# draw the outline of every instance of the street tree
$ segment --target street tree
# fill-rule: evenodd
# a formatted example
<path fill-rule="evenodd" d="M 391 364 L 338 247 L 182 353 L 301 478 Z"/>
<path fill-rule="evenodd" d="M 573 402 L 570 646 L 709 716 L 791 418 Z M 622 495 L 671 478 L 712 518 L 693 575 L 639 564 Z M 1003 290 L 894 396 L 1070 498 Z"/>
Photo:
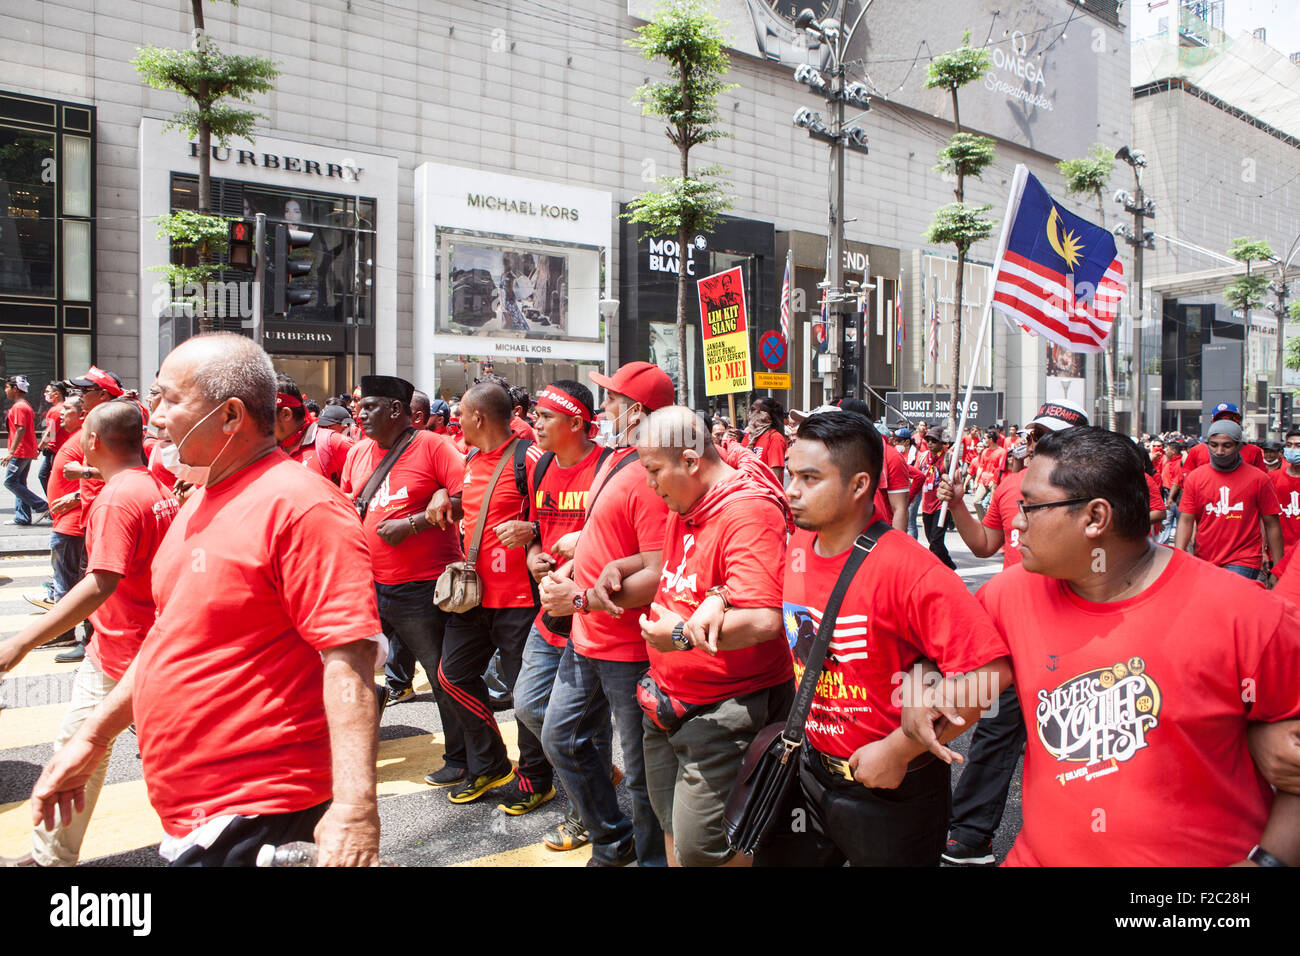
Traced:
<path fill-rule="evenodd" d="M 970 47 L 970 34 L 967 30 L 960 48 L 936 56 L 930 63 L 924 87 L 948 90 L 952 99 L 954 135 L 939 153 L 938 171 L 955 179 L 955 202 L 938 208 L 925 237 L 929 242 L 954 246 L 957 254 L 951 373 L 951 396 L 948 429 L 950 435 L 955 435 L 959 405 L 964 269 L 967 254 L 971 246 L 989 236 L 996 222 L 983 215 L 992 207 L 988 205 L 966 205 L 965 200 L 965 180 L 968 175 L 978 177 L 994 160 L 994 142 L 990 138 L 964 132 L 961 125 L 958 93 L 960 89 L 980 79 L 989 68 L 990 55 L 986 49 Z"/>
<path fill-rule="evenodd" d="M 1066 193 L 1071 196 L 1092 196 L 1097 203 L 1100 225 L 1105 228 L 1105 208 L 1102 194 L 1107 190 L 1115 162 L 1114 151 L 1098 143 L 1093 145 L 1087 156 L 1058 162 L 1057 167 L 1064 177 Z M 1116 360 L 1118 336 L 1113 328 L 1110 342 L 1103 359 L 1107 381 L 1107 427 L 1113 431 L 1117 430 L 1117 403 Z"/>
<path fill-rule="evenodd" d="M 279 74 L 272 59 L 221 52 L 206 31 L 202 0 L 189 0 L 194 24 L 191 48 L 183 50 L 146 46 L 130 61 L 145 83 L 155 89 L 177 93 L 188 103 L 167 121 L 166 128 L 178 128 L 197 140 L 199 179 L 197 216 L 176 214 L 157 219 L 160 230 L 171 238 L 175 249 L 195 248 L 198 255 L 198 264 L 162 267 L 171 280 L 205 281 L 218 271 L 214 257 L 225 250 L 225 218 L 211 216 L 211 148 L 213 140 L 225 147 L 233 137 L 252 140 L 256 121 L 264 115 L 236 104 L 251 102 L 255 94 L 269 92 Z M 211 331 L 211 316 L 200 310 L 200 330 Z"/>
<path fill-rule="evenodd" d="M 1232 238 L 1228 254 L 1234 259 L 1246 265 L 1246 274 L 1234 280 L 1224 288 L 1223 295 L 1232 308 L 1242 312 L 1244 325 L 1243 340 L 1243 352 L 1246 356 L 1247 376 L 1249 372 L 1250 311 L 1263 307 L 1268 280 L 1266 275 L 1253 272 L 1253 264 L 1258 261 L 1266 261 L 1275 258 L 1271 246 L 1265 241 L 1247 237 Z"/>
<path fill-rule="evenodd" d="M 630 203 L 625 219 L 646 225 L 651 233 L 678 237 L 676 335 L 678 355 L 684 363 L 686 354 L 686 319 L 688 295 L 688 249 L 696 233 L 710 229 L 732 204 L 719 179 L 724 170 L 714 164 L 695 169 L 693 176 L 689 157 L 693 147 L 730 135 L 719 127 L 718 96 L 736 86 L 724 81 L 730 65 L 720 22 L 696 0 L 676 0 L 659 7 L 651 21 L 636 31 L 638 36 L 626 42 L 648 59 L 666 64 L 666 79 L 638 87 L 633 101 L 641 105 L 643 114 L 665 120 L 667 138 L 678 151 L 679 175 L 658 177 L 659 190 L 645 192 Z M 676 384 L 678 404 L 687 404 L 687 374 L 680 375 Z"/>

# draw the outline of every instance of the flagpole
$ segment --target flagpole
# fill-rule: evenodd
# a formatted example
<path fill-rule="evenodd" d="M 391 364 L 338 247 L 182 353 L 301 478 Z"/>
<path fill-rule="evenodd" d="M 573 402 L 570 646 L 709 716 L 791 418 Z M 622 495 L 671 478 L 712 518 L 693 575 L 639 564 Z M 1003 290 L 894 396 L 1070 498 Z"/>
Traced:
<path fill-rule="evenodd" d="M 1027 167 L 1019 163 L 1015 169 L 1010 193 L 1000 233 L 998 248 L 986 292 L 986 299 L 963 401 L 956 435 L 948 438 L 958 443 L 964 430 L 985 336 L 991 323 L 994 287 L 1004 256 L 1009 237 L 1010 225 L 1018 208 L 1027 178 Z M 952 454 L 948 475 L 949 483 L 953 483 L 961 458 L 959 454 Z M 948 501 L 942 503 L 937 523 L 939 534 L 943 533 L 948 511 Z M 961 316 L 955 316 L 955 321 L 960 322 Z"/>

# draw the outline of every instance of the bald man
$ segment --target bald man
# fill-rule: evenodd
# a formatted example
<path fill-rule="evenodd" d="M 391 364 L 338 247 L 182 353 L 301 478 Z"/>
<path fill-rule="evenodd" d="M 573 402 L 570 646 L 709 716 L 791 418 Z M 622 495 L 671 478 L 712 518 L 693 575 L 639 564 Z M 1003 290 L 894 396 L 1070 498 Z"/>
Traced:
<path fill-rule="evenodd" d="M 749 865 L 751 858 L 731 852 L 722 825 L 723 808 L 738 774 L 743 754 L 760 728 L 786 717 L 794 695 L 791 649 L 782 638 L 782 585 L 787 533 L 794 530 L 785 494 L 769 469 L 753 456 L 739 457 L 735 468 L 721 459 L 703 420 L 687 408 L 673 406 L 652 413 L 636 444 L 650 487 L 668 506 L 660 583 L 649 613 L 641 617 L 642 634 L 649 648 L 649 676 L 660 705 L 644 722 L 644 751 L 650 800 L 665 834 L 668 861 L 687 866 Z"/>
<path fill-rule="evenodd" d="M 45 615 L 0 646 L 0 672 L 11 668 L 29 651 L 88 617 L 96 633 L 78 670 L 69 707 L 54 745 L 56 752 L 66 745 L 123 677 L 138 652 L 154 618 L 151 563 L 178 509 L 176 499 L 143 464 L 141 413 L 136 405 L 111 401 L 92 410 L 78 435 L 86 463 L 102 474 L 105 485 L 88 510 L 85 534 L 89 556 L 86 575 Z M 115 735 L 108 737 L 103 753 L 85 783 L 84 803 L 77 813 L 51 830 L 35 829 L 31 853 L 13 865 L 76 866 L 86 829 L 104 779 Z"/>
<path fill-rule="evenodd" d="M 268 356 L 248 338 L 223 332 L 189 339 L 167 356 L 157 377 L 162 399 L 152 420 L 176 446 L 181 462 L 197 472 L 197 487 L 158 548 L 153 593 L 158 612 L 142 649 L 111 694 L 46 767 L 33 793 L 33 814 L 51 828 L 58 812 L 66 822 L 111 739 L 134 719 L 149 796 L 166 832 L 159 853 L 174 866 L 251 866 L 261 845 L 315 839 L 321 865 L 377 864 L 379 828 L 375 788 L 377 706 L 372 680 L 385 649 L 370 578 L 356 569 L 370 566 L 361 525 L 353 506 L 331 485 L 292 461 L 275 442 L 276 376 Z"/>

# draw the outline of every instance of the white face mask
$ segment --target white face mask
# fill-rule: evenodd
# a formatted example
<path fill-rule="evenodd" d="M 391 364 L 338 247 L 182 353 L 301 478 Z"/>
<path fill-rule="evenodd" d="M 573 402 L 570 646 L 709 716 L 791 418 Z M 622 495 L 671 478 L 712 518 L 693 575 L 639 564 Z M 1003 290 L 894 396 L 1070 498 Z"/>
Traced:
<path fill-rule="evenodd" d="M 614 422 L 608 418 L 602 418 L 598 423 L 598 427 L 597 442 L 604 447 L 614 447 L 616 435 Z"/>
<path fill-rule="evenodd" d="M 163 466 L 177 478 L 196 486 L 206 484 L 212 467 L 228 447 L 234 436 L 232 434 L 223 447 L 208 466 L 191 466 L 180 461 L 180 451 L 185 442 L 195 429 L 223 406 L 219 405 L 192 426 L 179 443 L 167 445 L 161 448 L 160 455 Z"/>

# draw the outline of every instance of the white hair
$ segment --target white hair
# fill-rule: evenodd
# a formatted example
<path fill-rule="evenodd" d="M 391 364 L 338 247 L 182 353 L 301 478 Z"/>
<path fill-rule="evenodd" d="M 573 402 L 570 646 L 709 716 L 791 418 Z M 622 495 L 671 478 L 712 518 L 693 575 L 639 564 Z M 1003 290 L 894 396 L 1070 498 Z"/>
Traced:
<path fill-rule="evenodd" d="M 204 343 L 207 354 L 194 373 L 195 383 L 202 395 L 215 404 L 233 398 L 240 399 L 261 435 L 274 434 L 276 411 L 277 379 L 271 360 L 264 350 L 250 338 L 235 333 L 219 332 L 198 337 L 192 341 Z"/>

